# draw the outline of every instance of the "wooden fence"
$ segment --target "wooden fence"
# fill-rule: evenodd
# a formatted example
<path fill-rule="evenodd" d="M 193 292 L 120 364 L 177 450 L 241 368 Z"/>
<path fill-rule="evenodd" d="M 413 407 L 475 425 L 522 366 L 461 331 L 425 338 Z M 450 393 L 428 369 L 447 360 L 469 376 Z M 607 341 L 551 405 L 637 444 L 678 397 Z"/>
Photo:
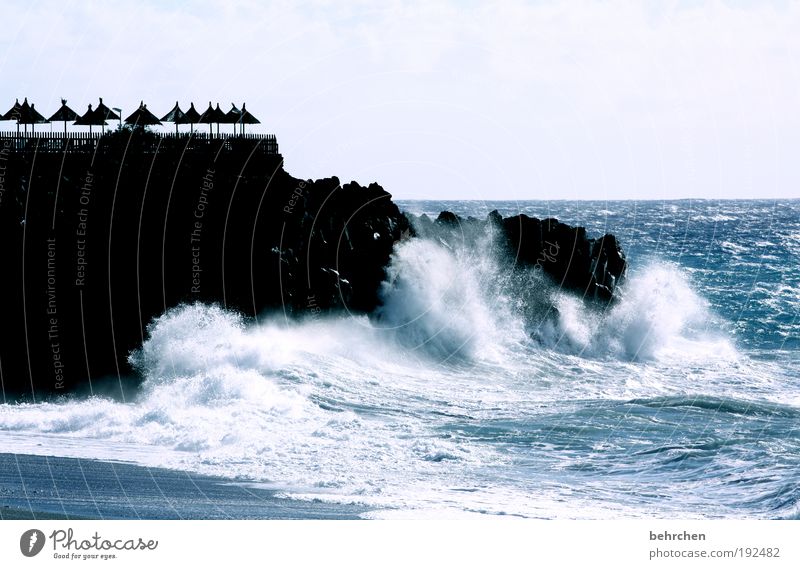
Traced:
<path fill-rule="evenodd" d="M 215 150 L 231 151 L 241 149 L 253 149 L 264 154 L 279 154 L 278 142 L 274 134 L 212 134 L 196 131 L 192 133 L 146 133 L 145 138 L 145 151 L 155 152 L 159 148 L 164 150 L 178 146 L 187 150 L 201 149 L 211 147 Z M 0 151 L 56 153 L 87 153 L 94 152 L 99 141 L 105 137 L 125 137 L 125 133 L 50 132 L 22 133 L 8 131 L 0 133 Z"/>

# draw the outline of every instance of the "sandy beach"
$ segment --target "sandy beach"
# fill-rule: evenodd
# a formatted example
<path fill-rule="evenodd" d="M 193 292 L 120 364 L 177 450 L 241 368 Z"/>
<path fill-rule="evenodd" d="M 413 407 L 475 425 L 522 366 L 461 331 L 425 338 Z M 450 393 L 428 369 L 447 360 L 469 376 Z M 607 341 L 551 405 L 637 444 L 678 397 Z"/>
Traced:
<path fill-rule="evenodd" d="M 126 463 L 82 459 L 2 453 L 0 457 L 0 519 L 340 519 L 357 517 L 361 510 L 351 506 L 290 500 L 277 497 L 274 491 L 254 488 L 229 480 L 164 469 L 142 467 Z"/>

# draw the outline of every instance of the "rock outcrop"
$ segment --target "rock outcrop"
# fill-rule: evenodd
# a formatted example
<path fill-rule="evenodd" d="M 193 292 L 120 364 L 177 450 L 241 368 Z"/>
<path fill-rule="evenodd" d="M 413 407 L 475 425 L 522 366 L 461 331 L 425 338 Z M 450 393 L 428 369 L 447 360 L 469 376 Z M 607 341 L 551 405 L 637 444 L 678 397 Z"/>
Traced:
<path fill-rule="evenodd" d="M 380 185 L 341 184 L 336 177 L 314 181 L 291 177 L 284 169 L 281 155 L 254 152 L 255 141 L 241 140 L 232 148 L 221 141 L 187 150 L 180 139 L 156 141 L 146 133 L 116 132 L 102 137 L 96 151 L 38 152 L 31 148 L 3 153 L 3 184 L 0 202 L 0 250 L 4 264 L 0 288 L 4 340 L 0 345 L 0 378 L 6 400 L 31 399 L 75 391 L 97 392 L 105 381 L 119 392 L 119 378 L 129 378 L 128 353 L 142 345 L 148 323 L 167 309 L 185 302 L 214 302 L 255 318 L 271 310 L 293 317 L 312 316 L 326 310 L 368 312 L 376 306 L 379 287 L 395 241 L 410 232 L 407 220 Z"/>
<path fill-rule="evenodd" d="M 616 237 L 610 234 L 597 238 L 588 237 L 585 228 L 571 226 L 552 218 L 541 220 L 523 214 L 504 218 L 496 211 L 492 211 L 484 221 L 471 217 L 465 219 L 449 211 L 443 211 L 434 222 L 424 215 L 411 220 L 421 234 L 454 241 L 467 241 L 467 246 L 475 246 L 475 240 L 484 234 L 488 223 L 492 226 L 505 256 L 512 266 L 542 271 L 558 286 L 591 301 L 605 303 L 613 300 L 617 285 L 624 279 L 627 266 L 625 256 Z"/>
<path fill-rule="evenodd" d="M 556 283 L 585 297 L 597 300 L 607 301 L 612 300 L 617 283 L 624 277 L 626 269 L 625 256 L 615 236 L 608 234 L 596 239 L 588 237 L 585 228 L 571 226 L 550 218 L 541 220 L 521 214 L 501 220 L 501 226 L 505 234 L 508 247 L 519 263 L 541 267 L 543 271 L 552 277 Z"/>
<path fill-rule="evenodd" d="M 102 137 L 96 148 L 61 152 L 37 152 L 35 147 L 12 149 L 3 141 L 0 201 L 0 251 L 4 263 L 0 289 L 4 338 L 0 345 L 0 378 L 5 401 L 32 400 L 76 391 L 98 393 L 108 384 L 119 394 L 123 379 L 134 377 L 127 360 L 129 353 L 143 344 L 149 322 L 169 308 L 185 302 L 214 302 L 255 318 L 269 311 L 299 319 L 333 311 L 369 313 L 378 306 L 380 286 L 395 242 L 415 235 L 415 228 L 379 185 L 340 184 L 339 179 L 301 180 L 286 173 L 280 154 L 258 151 L 256 140 L 221 141 L 189 147 L 184 139 L 157 139 L 148 133 L 119 131 Z M 535 220 L 522 215 L 504 219 L 495 212 L 485 221 L 465 220 L 445 211 L 435 223 L 457 227 L 463 224 L 495 224 L 517 263 L 539 267 L 564 286 L 597 299 L 609 299 L 626 266 L 616 238 L 587 239 L 585 230 L 550 220 Z"/>

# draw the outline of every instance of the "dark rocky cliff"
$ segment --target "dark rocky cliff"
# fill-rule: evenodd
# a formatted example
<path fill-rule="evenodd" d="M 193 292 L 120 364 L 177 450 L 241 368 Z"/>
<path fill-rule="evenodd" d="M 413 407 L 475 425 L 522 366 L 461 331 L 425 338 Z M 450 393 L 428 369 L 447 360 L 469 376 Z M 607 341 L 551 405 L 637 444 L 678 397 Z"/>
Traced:
<path fill-rule="evenodd" d="M 1 285 L 4 339 L 0 345 L 0 376 L 6 400 L 35 399 L 78 390 L 88 392 L 132 376 L 126 356 L 142 344 L 149 321 L 180 302 L 215 302 L 254 317 L 271 310 L 290 316 L 340 310 L 368 313 L 378 305 L 378 293 L 395 241 L 414 235 L 412 226 L 380 185 L 341 184 L 336 177 L 314 181 L 295 178 L 284 171 L 281 155 L 261 151 L 256 140 L 209 141 L 203 145 L 187 145 L 187 139 L 162 139 L 151 134 L 122 131 L 102 136 L 95 149 L 70 152 L 35 152 L 35 144 L 19 149 L 0 139 L 0 249 L 3 261 Z M 597 299 L 611 299 L 616 281 L 624 273 L 625 259 L 613 235 L 593 241 L 583 231 L 551 220 L 540 221 L 522 216 L 504 219 L 496 215 L 489 219 L 503 229 L 509 249 L 520 264 L 539 265 L 558 283 Z M 457 217 L 444 214 L 439 223 L 461 223 Z M 562 254 L 549 254 L 555 246 Z"/>

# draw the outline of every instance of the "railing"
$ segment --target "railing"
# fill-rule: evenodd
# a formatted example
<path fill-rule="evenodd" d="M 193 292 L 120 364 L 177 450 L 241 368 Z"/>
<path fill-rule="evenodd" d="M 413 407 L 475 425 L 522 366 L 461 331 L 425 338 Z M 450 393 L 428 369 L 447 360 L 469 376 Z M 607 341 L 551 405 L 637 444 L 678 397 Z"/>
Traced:
<path fill-rule="evenodd" d="M 30 133 L 0 132 L 0 149 L 6 149 L 20 152 L 25 151 L 48 152 L 89 152 L 94 150 L 97 140 L 103 135 L 99 133 L 78 133 L 74 132 L 62 133 Z"/>
<path fill-rule="evenodd" d="M 213 134 L 195 131 L 191 133 L 146 133 L 144 139 L 144 150 L 154 152 L 159 148 L 164 150 L 178 146 L 191 150 L 211 147 L 215 150 L 231 151 L 243 149 L 251 150 L 255 148 L 258 152 L 265 154 L 280 154 L 276 136 L 271 134 Z M 51 132 L 17 133 L 13 131 L 0 132 L 0 150 L 23 152 L 64 153 L 85 153 L 94 152 L 99 141 L 105 137 L 125 137 L 126 133 L 114 132 L 105 133 L 71 132 Z"/>

